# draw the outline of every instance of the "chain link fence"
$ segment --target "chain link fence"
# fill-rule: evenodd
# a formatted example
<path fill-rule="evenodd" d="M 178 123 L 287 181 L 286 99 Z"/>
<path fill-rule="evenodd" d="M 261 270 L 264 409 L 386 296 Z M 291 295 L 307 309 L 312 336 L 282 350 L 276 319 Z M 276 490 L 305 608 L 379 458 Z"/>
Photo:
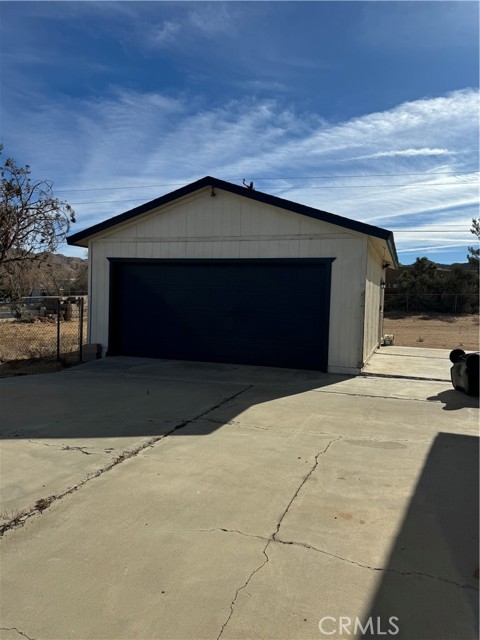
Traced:
<path fill-rule="evenodd" d="M 87 296 L 77 296 L 73 297 L 49 297 L 25 298 L 13 303 L 0 303 L 0 362 L 46 359 L 75 363 L 82 361 L 82 349 L 86 341 L 87 332 L 88 300 Z"/>
<path fill-rule="evenodd" d="M 458 315 L 478 313 L 479 309 L 479 298 L 478 294 L 427 293 L 413 294 L 387 293 L 386 291 L 384 301 L 384 310 L 386 314 L 394 312 L 403 313 L 442 313 Z"/>

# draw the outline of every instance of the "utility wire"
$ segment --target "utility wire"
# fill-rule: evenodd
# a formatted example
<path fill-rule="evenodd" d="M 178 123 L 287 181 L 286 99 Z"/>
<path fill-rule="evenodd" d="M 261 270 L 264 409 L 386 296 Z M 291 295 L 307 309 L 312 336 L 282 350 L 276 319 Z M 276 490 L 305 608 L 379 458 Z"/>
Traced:
<path fill-rule="evenodd" d="M 471 181 L 469 182 L 460 182 L 438 183 L 415 183 L 395 184 L 361 185 L 316 185 L 299 187 L 302 189 L 326 189 L 367 188 L 380 188 L 403 187 L 425 187 L 448 186 L 453 186 L 474 185 L 478 183 L 475 181 Z M 275 187 L 270 190 L 281 190 L 288 189 L 291 187 Z"/>
<path fill-rule="evenodd" d="M 465 182 L 463 183 L 457 183 L 413 184 L 389 185 L 352 185 L 330 186 L 318 186 L 302 187 L 302 189 L 360 189 L 364 188 L 368 189 L 375 188 L 401 188 L 410 187 L 414 188 L 423 187 L 452 186 L 462 186 L 475 185 L 475 182 Z M 137 202 L 145 198 L 130 198 L 128 199 L 101 201 L 94 201 L 72 202 L 70 204 L 75 206 L 93 204 L 113 204 L 127 202 Z M 271 191 L 280 191 L 284 188 L 275 188 Z"/>
<path fill-rule="evenodd" d="M 266 177 L 255 178 L 256 182 L 290 180 L 303 180 L 326 179 L 339 179 L 356 177 L 361 178 L 399 176 L 414 176 L 419 175 L 423 176 L 444 175 L 464 175 L 474 173 L 478 173 L 478 170 L 465 171 L 452 173 L 453 172 L 435 172 L 399 173 L 377 174 L 349 174 L 330 176 L 329 175 L 301 177 L 297 176 L 293 177 Z M 71 189 L 55 189 L 55 193 L 67 193 L 91 191 L 100 191 L 130 189 L 153 188 L 177 186 L 182 186 L 185 184 L 177 182 L 175 183 L 169 183 L 150 185 L 140 185 L 116 187 L 91 188 Z M 240 182 L 243 180 L 235 177 L 235 181 Z"/>

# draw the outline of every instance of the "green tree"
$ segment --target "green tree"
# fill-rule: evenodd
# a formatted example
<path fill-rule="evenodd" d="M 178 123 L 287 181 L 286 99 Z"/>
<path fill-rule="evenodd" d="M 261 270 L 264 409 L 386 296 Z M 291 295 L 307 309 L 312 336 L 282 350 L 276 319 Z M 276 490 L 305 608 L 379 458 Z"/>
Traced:
<path fill-rule="evenodd" d="M 480 248 L 471 246 L 467 248 L 469 252 L 468 259 L 469 263 L 474 266 L 478 269 L 480 260 Z M 475 235 L 480 242 L 480 220 L 474 218 L 472 221 L 471 233 Z"/>
<path fill-rule="evenodd" d="M 437 281 L 437 266 L 426 257 L 416 258 L 415 263 L 403 271 L 398 281 L 398 288 L 400 293 L 416 294 L 427 293 L 432 293 Z"/>
<path fill-rule="evenodd" d="M 415 263 L 403 271 L 398 281 L 398 292 L 399 296 L 396 302 L 411 311 L 420 311 L 429 309 L 435 306 L 436 301 L 436 296 L 431 295 L 438 292 L 439 279 L 437 266 L 426 257 L 416 258 Z"/>
<path fill-rule="evenodd" d="M 443 286 L 442 293 L 442 310 L 447 312 L 462 313 L 471 313 L 478 310 L 479 276 L 477 271 L 460 265 L 455 265 L 447 272 L 445 277 L 442 282 Z"/>
<path fill-rule="evenodd" d="M 479 275 L 476 270 L 460 265 L 455 265 L 450 269 L 440 269 L 426 257 L 417 258 L 413 265 L 405 268 L 398 281 L 398 295 L 389 302 L 399 308 L 411 311 L 438 311 L 452 313 L 468 313 L 478 310 Z"/>

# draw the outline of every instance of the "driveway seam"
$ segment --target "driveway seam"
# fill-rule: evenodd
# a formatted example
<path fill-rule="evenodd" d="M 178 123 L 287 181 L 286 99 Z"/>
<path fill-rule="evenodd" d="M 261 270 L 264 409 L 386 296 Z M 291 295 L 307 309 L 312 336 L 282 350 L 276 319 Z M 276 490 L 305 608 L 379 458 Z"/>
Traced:
<path fill-rule="evenodd" d="M 164 434 L 150 438 L 134 448 L 123 452 L 103 467 L 89 474 L 81 481 L 75 485 L 57 494 L 53 495 L 37 500 L 34 506 L 23 511 L 14 513 L 6 522 L 0 525 L 0 538 L 8 531 L 19 527 L 23 527 L 27 520 L 33 516 L 40 514 L 54 502 L 62 499 L 66 496 L 71 494 L 79 489 L 92 479 L 100 476 L 109 471 L 126 460 L 135 457 L 145 449 L 153 446 L 179 430 L 198 420 L 212 411 L 217 409 L 253 387 L 253 383 L 244 388 L 190 419 L 179 422 L 169 431 Z M 47 444 L 44 446 L 56 446 Z"/>
<path fill-rule="evenodd" d="M 346 441 L 361 440 L 377 442 L 414 443 L 423 443 L 427 444 L 431 443 L 431 438 L 425 440 L 406 438 L 404 439 L 380 438 L 372 436 L 358 436 L 360 435 L 350 436 L 344 435 L 340 437 Z M 234 419 L 227 422 L 214 418 L 202 418 L 199 420 L 206 422 L 210 422 L 214 424 L 221 424 L 227 426 L 238 426 L 244 429 L 267 431 L 273 430 L 277 428 L 275 424 L 270 424 L 266 427 L 253 424 L 246 424 Z M 281 432 L 287 434 L 297 434 L 315 436 L 327 436 L 331 437 L 340 435 L 335 433 L 305 430 L 300 431 L 297 429 L 282 429 Z M 476 435 L 476 431 L 472 432 Z"/>
<path fill-rule="evenodd" d="M 403 397 L 391 395 L 379 395 L 360 393 L 333 391 L 329 391 L 325 389 L 313 389 L 312 392 L 319 393 L 324 393 L 334 395 L 368 398 L 372 398 L 382 400 L 399 400 L 411 402 L 427 402 L 431 404 L 435 402 L 441 404 L 442 400 L 427 400 L 429 399 Z M 457 402 L 453 402 L 449 401 L 449 404 L 454 404 L 463 407 L 465 406 L 463 398 Z M 425 382 L 436 382 L 433 380 L 429 380 L 421 379 Z M 418 379 L 408 378 L 412 380 L 416 380 Z M 443 383 L 447 381 L 439 381 Z M 369 376 L 372 377 L 379 377 L 377 376 Z M 391 377 L 390 375 L 385 377 Z"/>
<path fill-rule="evenodd" d="M 449 378 L 440 378 L 419 376 L 411 375 L 407 375 L 387 373 L 371 372 L 362 371 L 360 374 L 361 377 L 376 377 L 380 378 L 401 379 L 421 381 L 432 382 L 450 382 Z"/>

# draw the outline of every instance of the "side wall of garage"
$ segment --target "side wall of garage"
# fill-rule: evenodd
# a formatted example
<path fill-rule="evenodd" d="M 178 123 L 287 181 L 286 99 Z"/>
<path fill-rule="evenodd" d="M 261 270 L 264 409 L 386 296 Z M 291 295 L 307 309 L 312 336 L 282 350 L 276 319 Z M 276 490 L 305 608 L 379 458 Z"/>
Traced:
<path fill-rule="evenodd" d="M 384 276 L 384 271 L 382 265 L 383 260 L 369 240 L 368 245 L 365 296 L 365 313 L 364 336 L 363 360 L 365 364 L 379 345 L 381 338 L 383 310 L 383 291 L 381 287 L 381 283 Z"/>
<path fill-rule="evenodd" d="M 91 271 L 90 296 L 89 341 L 102 344 L 104 354 L 108 344 L 109 308 L 109 258 L 283 258 L 333 258 L 330 310 L 329 370 L 333 372 L 357 373 L 363 359 L 363 330 L 368 237 L 362 234 L 217 189 L 213 198 L 210 189 L 205 189 L 120 226 L 89 241 L 89 254 Z"/>

